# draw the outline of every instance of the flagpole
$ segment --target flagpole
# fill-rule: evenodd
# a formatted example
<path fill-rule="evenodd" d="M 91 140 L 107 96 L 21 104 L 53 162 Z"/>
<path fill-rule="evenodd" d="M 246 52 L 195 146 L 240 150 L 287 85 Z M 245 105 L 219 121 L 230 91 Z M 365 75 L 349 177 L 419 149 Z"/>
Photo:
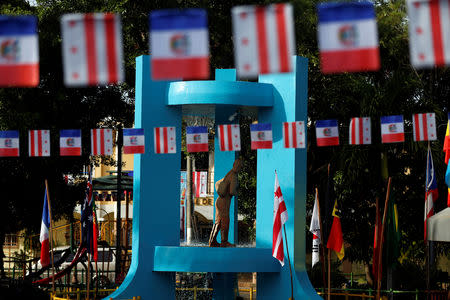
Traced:
<path fill-rule="evenodd" d="M 430 261 L 429 244 L 428 237 L 425 242 L 426 244 L 426 286 L 427 294 L 426 299 L 428 299 L 429 292 L 430 278 Z M 430 141 L 428 141 L 427 161 L 426 176 L 426 184 L 425 189 L 427 193 L 428 189 L 428 184 L 429 172 L 428 167 L 430 156 L 429 158 L 430 152 Z M 425 219 L 426 225 L 428 218 L 428 210 L 429 212 L 428 202 L 426 198 L 425 201 L 425 205 L 426 203 L 425 210 Z M 427 226 L 425 226 L 426 231 L 427 230 Z M 427 235 L 427 232 L 425 232 L 425 235 Z"/>
<path fill-rule="evenodd" d="M 90 298 L 90 255 L 88 251 L 87 256 L 87 281 L 86 296 L 86 300 L 89 300 Z"/>
<path fill-rule="evenodd" d="M 327 249 L 327 254 L 328 272 L 328 284 L 327 299 L 330 300 L 331 300 L 331 249 Z M 330 180 L 330 171 L 331 165 L 329 162 L 328 167 L 328 180 Z M 327 213 L 329 213 L 328 210 Z M 329 182 L 328 185 L 329 187 Z M 328 231 L 328 226 L 327 229 Z M 326 204 L 328 204 L 327 202 Z"/>
<path fill-rule="evenodd" d="M 293 279 L 291 265 L 289 252 L 288 247 L 287 235 L 286 233 L 285 224 L 283 224 L 284 233 L 285 233 L 286 246 L 286 250 L 288 258 L 289 268 L 290 273 L 291 291 L 291 298 L 290 296 L 289 300 L 294 300 L 293 291 Z"/>
<path fill-rule="evenodd" d="M 387 209 L 389 200 L 391 183 L 391 177 L 389 177 L 386 195 L 384 210 L 382 222 L 381 232 L 380 239 L 380 243 L 378 255 L 378 259 L 379 265 L 382 260 L 382 253 L 384 237 L 384 230 L 386 218 Z M 381 278 L 381 268 L 378 268 L 377 273 L 377 298 L 375 299 L 380 299 Z"/>
<path fill-rule="evenodd" d="M 320 235 L 319 239 L 320 239 L 321 258 L 322 262 L 321 264 L 322 270 L 323 284 L 324 288 L 326 287 L 325 262 L 324 246 L 323 241 L 323 227 L 321 218 L 320 207 L 319 196 L 318 192 L 318 188 L 316 186 L 315 192 L 316 190 L 316 196 L 318 212 L 318 215 L 320 227 Z"/>
<path fill-rule="evenodd" d="M 375 235 L 375 239 L 377 247 L 375 255 L 376 258 L 379 254 L 379 246 L 380 240 L 379 242 L 380 232 L 381 228 L 379 228 L 379 210 L 379 198 L 377 195 L 376 200 L 376 219 L 375 226 L 377 230 L 376 229 Z M 376 275 L 376 282 L 372 282 L 374 286 L 378 284 L 378 270 L 380 267 L 380 263 L 378 260 L 377 264 L 376 269 L 377 274 L 373 274 L 374 276 Z M 374 261 L 371 263 L 373 264 L 376 262 Z"/>
<path fill-rule="evenodd" d="M 52 292 L 54 295 L 55 291 L 55 279 L 54 281 L 55 273 L 54 261 L 53 244 L 53 229 L 52 222 L 51 207 L 49 194 L 48 183 L 47 179 L 45 179 L 45 183 L 47 200 L 48 210 L 50 222 L 49 223 L 49 235 L 51 254 L 51 260 L 53 276 L 52 277 Z"/>

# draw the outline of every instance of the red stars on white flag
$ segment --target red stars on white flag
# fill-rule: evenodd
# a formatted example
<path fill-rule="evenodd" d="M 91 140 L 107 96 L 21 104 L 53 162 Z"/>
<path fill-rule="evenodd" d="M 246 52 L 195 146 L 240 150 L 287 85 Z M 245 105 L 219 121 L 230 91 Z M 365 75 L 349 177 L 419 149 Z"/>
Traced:
<path fill-rule="evenodd" d="M 279 260 L 280 264 L 284 267 L 284 252 L 283 243 L 282 228 L 288 219 L 288 216 L 286 207 L 277 176 L 277 174 L 275 171 L 274 201 L 274 207 L 273 230 L 273 240 L 272 253 L 273 257 Z"/>
<path fill-rule="evenodd" d="M 175 127 L 155 127 L 154 130 L 154 148 L 155 154 L 176 153 L 176 132 Z"/>
<path fill-rule="evenodd" d="M 305 131 L 304 122 L 302 121 L 299 121 L 295 122 L 284 122 L 283 125 L 283 129 L 284 147 L 287 148 L 305 148 Z"/>
<path fill-rule="evenodd" d="M 349 132 L 349 144 L 352 145 L 362 145 L 371 144 L 371 119 L 368 117 L 363 117 L 359 118 L 352 118 L 350 123 Z"/>
<path fill-rule="evenodd" d="M 450 0 L 407 0 L 407 8 L 409 20 L 410 54 L 411 63 L 418 68 L 449 65 L 450 63 Z"/>
<path fill-rule="evenodd" d="M 50 131 L 48 130 L 29 130 L 29 137 L 28 141 L 29 149 L 29 156 L 32 157 L 50 156 Z"/>
<path fill-rule="evenodd" d="M 122 33 L 120 17 L 117 14 L 104 13 L 87 14 L 64 14 L 61 20 L 62 36 L 62 48 L 64 71 L 64 81 L 67 86 L 81 86 L 104 85 L 118 83 L 124 81 L 122 39 Z"/>
<path fill-rule="evenodd" d="M 232 17 L 235 53 L 235 58 L 238 76 L 242 78 L 256 78 L 258 74 L 288 72 L 292 71 L 292 57 L 295 52 L 295 40 L 293 22 L 293 9 L 291 4 L 284 3 L 265 6 L 238 6 L 232 8 Z"/>
<path fill-rule="evenodd" d="M 230 124 L 226 125 L 218 125 L 219 137 L 220 147 L 220 151 L 240 151 L 241 149 L 240 132 L 240 128 L 238 124 Z"/>
<path fill-rule="evenodd" d="M 112 129 L 91 129 L 91 155 L 112 155 Z"/>
<path fill-rule="evenodd" d="M 437 139 L 435 117 L 435 113 L 424 113 L 420 114 L 414 114 L 412 120 L 413 118 L 413 133 L 414 141 L 433 141 Z"/>

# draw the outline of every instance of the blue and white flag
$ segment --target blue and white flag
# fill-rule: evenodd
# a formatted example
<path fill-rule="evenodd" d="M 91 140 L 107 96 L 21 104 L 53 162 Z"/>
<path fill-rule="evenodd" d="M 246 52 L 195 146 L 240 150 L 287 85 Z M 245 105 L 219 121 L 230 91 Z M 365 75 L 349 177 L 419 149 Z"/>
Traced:
<path fill-rule="evenodd" d="M 186 127 L 186 139 L 187 151 L 190 152 L 208 152 L 208 130 L 206 126 L 193 126 L 189 127 Z"/>
<path fill-rule="evenodd" d="M 60 130 L 60 155 L 63 156 L 80 156 L 81 154 L 81 130 L 79 129 L 75 129 L 71 130 Z"/>
<path fill-rule="evenodd" d="M 145 142 L 144 129 L 133 128 L 131 129 L 123 129 L 123 148 L 124 154 L 140 154 L 145 153 Z"/>
<path fill-rule="evenodd" d="M 251 135 L 251 149 L 255 150 L 258 149 L 271 149 L 272 147 L 272 127 L 270 123 L 261 123 L 259 124 L 252 124 L 250 125 Z"/>
<path fill-rule="evenodd" d="M 381 125 L 382 143 L 387 143 L 404 142 L 404 124 L 402 115 L 395 115 L 393 116 L 385 116 L 381 117 Z"/>
<path fill-rule="evenodd" d="M 339 145 L 339 138 L 338 123 L 336 119 L 333 119 L 329 120 L 320 120 L 316 121 L 316 132 L 317 146 L 334 146 Z"/>
<path fill-rule="evenodd" d="M 18 157 L 19 155 L 19 131 L 15 130 L 11 130 L 9 131 L 0 131 L 0 157 Z"/>

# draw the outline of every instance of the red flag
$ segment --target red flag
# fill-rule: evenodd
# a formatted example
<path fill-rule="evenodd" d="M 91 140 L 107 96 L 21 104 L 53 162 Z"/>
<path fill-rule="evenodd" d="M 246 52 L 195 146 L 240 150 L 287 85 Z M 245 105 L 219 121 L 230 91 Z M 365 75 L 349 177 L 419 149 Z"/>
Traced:
<path fill-rule="evenodd" d="M 338 207 L 338 203 L 336 199 L 332 215 L 334 217 L 327 244 L 327 248 L 334 250 L 341 261 L 344 257 L 344 244 L 342 231 L 340 219 L 340 210 Z"/>
<path fill-rule="evenodd" d="M 278 180 L 277 173 L 275 173 L 274 201 L 274 211 L 273 234 L 273 241 L 272 254 L 275 258 L 279 260 L 281 265 L 284 266 L 284 253 L 283 244 L 282 227 L 287 220 L 288 220 L 288 216 L 286 206 L 284 200 Z"/>
<path fill-rule="evenodd" d="M 378 270 L 379 267 L 380 269 L 380 274 L 381 272 L 382 266 L 382 262 L 379 262 L 379 249 L 381 238 L 381 219 L 379 210 L 378 205 L 378 200 L 377 198 L 376 217 L 376 221 L 374 233 L 374 243 L 373 250 L 372 269 L 372 273 L 374 280 L 374 282 L 377 282 Z"/>

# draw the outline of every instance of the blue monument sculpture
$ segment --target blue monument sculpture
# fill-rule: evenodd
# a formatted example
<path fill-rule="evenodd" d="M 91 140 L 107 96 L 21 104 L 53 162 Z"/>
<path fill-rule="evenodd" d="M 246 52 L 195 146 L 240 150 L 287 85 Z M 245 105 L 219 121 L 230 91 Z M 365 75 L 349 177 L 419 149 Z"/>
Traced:
<path fill-rule="evenodd" d="M 292 73 L 260 75 L 258 82 L 237 82 L 235 69 L 216 70 L 214 81 L 152 81 L 150 71 L 150 56 L 140 56 L 136 60 L 135 128 L 145 128 L 147 150 L 145 154 L 135 156 L 134 168 L 134 183 L 132 260 L 129 271 L 121 286 L 109 297 L 121 299 L 140 295 L 144 299 L 175 299 L 175 272 L 213 272 L 213 299 L 234 300 L 236 272 L 257 272 L 257 299 L 287 299 L 292 295 L 288 263 L 283 267 L 272 256 L 272 237 L 275 170 L 277 171 L 289 218 L 286 224 L 287 238 L 293 275 L 294 299 L 321 299 L 316 293 L 307 276 L 305 260 L 306 149 L 287 149 L 283 147 L 282 123 L 307 119 L 307 58 L 293 57 L 294 69 Z M 258 108 L 258 122 L 263 123 L 272 123 L 273 137 L 273 149 L 257 150 L 257 189 L 256 248 L 238 248 L 180 247 L 179 230 L 179 196 L 180 186 L 182 105 L 215 105 L 215 124 L 232 123 L 227 118 L 243 106 L 252 106 Z M 153 127 L 176 126 L 177 154 L 155 154 L 153 140 Z M 220 152 L 217 137 L 215 143 L 215 181 L 223 177 L 231 168 L 235 159 L 235 152 Z M 237 242 L 237 203 L 231 203 L 229 240 L 232 244 Z"/>

